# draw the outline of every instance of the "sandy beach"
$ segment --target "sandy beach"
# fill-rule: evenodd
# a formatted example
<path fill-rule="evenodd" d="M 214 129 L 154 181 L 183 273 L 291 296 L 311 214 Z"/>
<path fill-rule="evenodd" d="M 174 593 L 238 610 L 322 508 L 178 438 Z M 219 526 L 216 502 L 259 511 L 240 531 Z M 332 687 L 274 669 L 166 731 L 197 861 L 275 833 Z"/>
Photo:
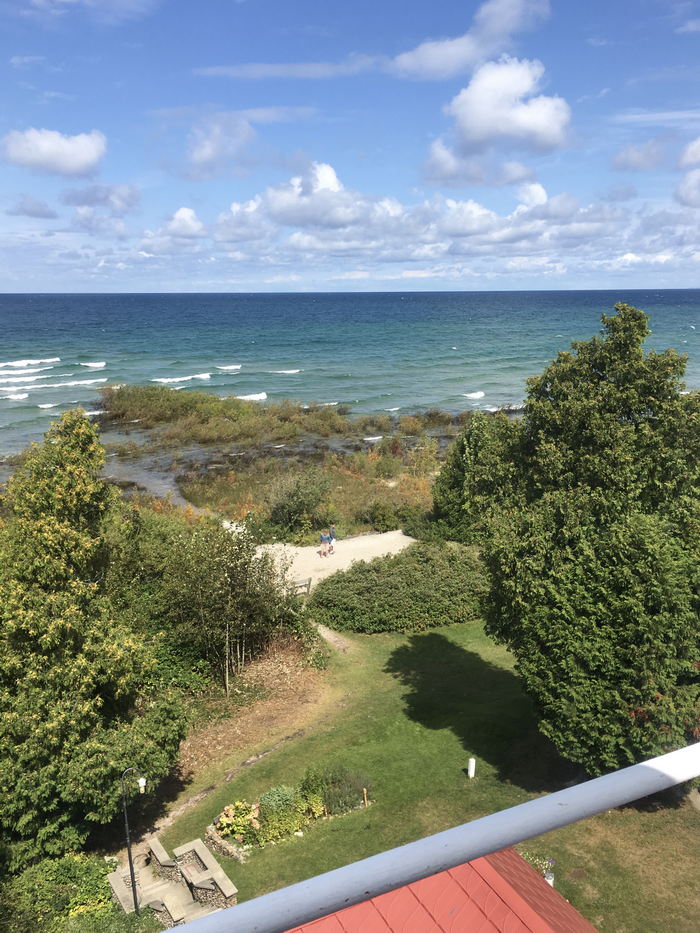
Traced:
<path fill-rule="evenodd" d="M 294 581 L 311 578 L 311 588 L 315 586 L 318 581 L 340 570 L 346 570 L 355 562 L 398 553 L 416 540 L 397 529 L 389 532 L 358 535 L 337 541 L 333 555 L 325 557 L 320 556 L 318 545 L 301 547 L 283 543 L 277 543 L 260 546 L 260 550 L 274 554 L 281 564 L 286 565 L 288 578 Z"/>

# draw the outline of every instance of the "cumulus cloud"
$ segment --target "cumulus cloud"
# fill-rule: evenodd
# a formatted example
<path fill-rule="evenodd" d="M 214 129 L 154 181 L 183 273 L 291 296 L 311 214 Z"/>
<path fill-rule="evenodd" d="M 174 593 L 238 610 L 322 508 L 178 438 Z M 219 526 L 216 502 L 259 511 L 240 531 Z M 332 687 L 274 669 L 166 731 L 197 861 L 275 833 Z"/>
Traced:
<path fill-rule="evenodd" d="M 700 137 L 699 137 L 687 144 L 680 156 L 679 165 L 682 168 L 686 168 L 700 164 Z"/>
<path fill-rule="evenodd" d="M 534 25 L 549 13 L 549 3 L 545 0 L 488 0 L 477 9 L 472 27 L 463 35 L 456 38 L 427 41 L 410 51 L 400 54 L 391 61 L 389 70 L 402 77 L 437 79 L 449 78 L 463 73 L 492 56 L 501 52 L 510 45 L 513 35 Z"/>
<path fill-rule="evenodd" d="M 136 186 L 125 184 L 121 185 L 94 185 L 81 189 L 67 189 L 61 198 L 64 204 L 75 206 L 104 207 L 115 215 L 123 215 L 136 208 L 140 200 L 140 191 Z"/>
<path fill-rule="evenodd" d="M 12 130 L 2 140 L 4 155 L 7 161 L 42 172 L 64 175 L 85 176 L 93 173 L 106 153 L 107 143 L 106 137 L 98 130 L 72 136 L 63 134 L 55 130 L 31 128 L 25 131 Z"/>
<path fill-rule="evenodd" d="M 535 96 L 544 74 L 544 67 L 541 62 L 504 57 L 499 61 L 486 63 L 475 72 L 468 86 L 461 91 L 446 108 L 446 112 L 455 118 L 455 126 L 460 147 L 466 152 L 483 149 L 496 142 L 507 142 L 541 150 L 555 149 L 563 144 L 570 117 L 570 107 L 561 97 L 539 95 Z"/>
<path fill-rule="evenodd" d="M 258 135 L 254 124 L 267 124 L 307 119 L 316 113 L 315 107 L 258 107 L 237 111 L 227 111 L 210 114 L 201 119 L 191 130 L 188 142 L 187 160 L 191 174 L 196 177 L 210 177 L 221 174 L 233 165 L 243 164 L 245 154 Z"/>
<path fill-rule="evenodd" d="M 188 238 L 197 237 L 201 236 L 205 231 L 204 225 L 198 217 L 193 209 L 186 207 L 180 207 L 173 215 L 171 219 L 165 227 L 165 231 L 172 236 Z"/>
<path fill-rule="evenodd" d="M 693 169 L 685 174 L 678 186 L 676 193 L 676 198 L 680 203 L 689 207 L 697 208 L 700 207 L 700 169 Z"/>
<path fill-rule="evenodd" d="M 382 70 L 398 77 L 431 80 L 449 78 L 464 73 L 479 63 L 509 48 L 516 34 L 535 25 L 549 14 L 549 0 L 485 0 L 477 10 L 471 28 L 461 36 L 426 41 L 411 49 L 392 58 L 387 56 L 373 56 L 356 53 L 339 62 L 264 63 L 260 62 L 195 68 L 195 74 L 213 77 L 226 77 L 257 80 L 274 78 L 305 79 L 324 79 L 356 75 L 373 70 Z"/>
<path fill-rule="evenodd" d="M 653 138 L 644 143 L 629 145 L 616 154 L 612 162 L 614 168 L 619 170 L 636 171 L 648 171 L 656 168 L 662 163 L 666 151 L 658 138 Z"/>
<path fill-rule="evenodd" d="M 445 143 L 441 137 L 431 143 L 428 157 L 423 167 L 423 172 L 427 181 L 434 185 L 457 188 L 472 185 L 482 185 L 498 187 L 519 183 L 533 178 L 533 170 L 517 161 L 511 160 L 499 164 L 475 155 L 464 156 Z"/>
<path fill-rule="evenodd" d="M 55 219 L 58 215 L 45 201 L 39 200 L 30 195 L 21 195 L 15 205 L 6 211 L 7 214 L 13 216 L 23 216 L 40 219 Z"/>

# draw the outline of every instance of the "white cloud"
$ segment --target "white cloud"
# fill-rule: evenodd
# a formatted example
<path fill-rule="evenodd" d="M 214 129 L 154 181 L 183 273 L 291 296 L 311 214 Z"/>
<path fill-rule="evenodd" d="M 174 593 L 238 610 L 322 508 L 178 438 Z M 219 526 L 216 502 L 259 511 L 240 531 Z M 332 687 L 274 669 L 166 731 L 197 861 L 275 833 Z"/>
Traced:
<path fill-rule="evenodd" d="M 44 56 L 12 56 L 9 60 L 10 65 L 15 68 L 23 68 L 42 63 L 46 60 Z"/>
<path fill-rule="evenodd" d="M 13 216 L 25 216 L 40 219 L 55 219 L 59 215 L 44 201 L 39 200 L 30 195 L 21 195 L 15 205 L 6 211 L 7 214 Z"/>
<path fill-rule="evenodd" d="M 700 122 L 700 108 L 692 109 L 655 111 L 637 109 L 622 112 L 617 114 L 612 118 L 614 122 L 626 124 L 678 127 L 686 130 L 689 124 Z"/>
<path fill-rule="evenodd" d="M 403 77 L 430 79 L 450 78 L 465 72 L 486 59 L 501 52 L 510 45 L 514 34 L 532 26 L 549 13 L 549 0 L 487 0 L 477 10 L 472 27 L 468 32 L 457 38 L 427 41 L 410 51 L 401 54 L 392 60 L 389 70 Z"/>
<path fill-rule="evenodd" d="M 700 19 L 691 19 L 675 29 L 675 32 L 679 34 L 694 34 L 700 32 Z"/>
<path fill-rule="evenodd" d="M 124 185 L 93 185 L 83 189 L 69 189 L 63 193 L 62 200 L 64 204 L 76 206 L 105 207 L 114 215 L 123 215 L 134 209 L 138 205 L 140 198 L 140 190 L 134 185 L 122 184 Z"/>
<path fill-rule="evenodd" d="M 685 174 L 676 191 L 676 198 L 682 204 L 689 207 L 700 208 L 700 169 L 693 169 Z"/>
<path fill-rule="evenodd" d="M 204 225 L 197 216 L 193 209 L 186 207 L 180 207 L 173 215 L 171 219 L 165 227 L 165 231 L 172 236 L 179 237 L 189 238 L 201 236 L 205 231 Z"/>
<path fill-rule="evenodd" d="M 642 144 L 629 145 L 616 154 L 612 162 L 614 168 L 619 170 L 638 171 L 648 171 L 658 167 L 664 159 L 665 151 L 663 146 L 658 138 L 653 138 Z"/>
<path fill-rule="evenodd" d="M 555 148 L 563 144 L 570 117 L 570 107 L 561 97 L 534 96 L 544 75 L 544 67 L 541 62 L 504 57 L 497 62 L 489 62 L 478 69 L 467 86 L 448 105 L 446 112 L 455 118 L 458 140 L 463 150 L 471 151 L 485 148 L 496 142 L 503 141 L 543 150 Z"/>
<path fill-rule="evenodd" d="M 699 137 L 687 144 L 680 156 L 679 163 L 679 167 L 685 168 L 700 164 L 700 137 Z"/>
<path fill-rule="evenodd" d="M 356 75 L 376 68 L 381 60 L 373 56 L 359 55 L 352 55 L 340 62 L 264 63 L 256 62 L 233 65 L 202 67 L 194 69 L 195 75 L 211 77 L 227 77 L 253 80 L 272 79 L 323 79 Z"/>
<path fill-rule="evenodd" d="M 442 138 L 438 138 L 431 144 L 428 157 L 424 167 L 424 172 L 430 181 L 437 184 L 457 187 L 469 184 L 482 184 L 486 178 L 483 164 L 478 158 L 474 157 L 465 158 L 446 145 Z"/>
<path fill-rule="evenodd" d="M 264 79 L 324 79 L 356 75 L 373 70 L 383 70 L 398 77 L 429 80 L 449 78 L 466 72 L 479 63 L 510 48 L 515 34 L 532 27 L 549 14 L 549 0 L 486 0 L 477 8 L 471 28 L 459 37 L 425 41 L 416 47 L 393 58 L 356 53 L 339 62 L 276 62 L 268 63 L 260 62 L 195 68 L 196 75 L 257 80 Z"/>
<path fill-rule="evenodd" d="M 84 176 L 93 173 L 105 155 L 107 144 L 106 138 L 101 132 L 96 130 L 71 136 L 62 134 L 54 130 L 31 128 L 25 131 L 12 130 L 2 140 L 5 158 L 12 163 L 39 171 L 64 175 Z"/>
<path fill-rule="evenodd" d="M 545 204 L 548 200 L 547 192 L 541 184 L 535 182 L 521 185 L 517 190 L 517 196 L 522 205 L 528 208 L 536 207 Z"/>
<path fill-rule="evenodd" d="M 201 119 L 192 129 L 189 137 L 187 159 L 192 175 L 196 177 L 211 177 L 222 174 L 233 166 L 244 164 L 247 151 L 258 135 L 253 124 L 268 124 L 307 119 L 316 114 L 316 109 L 311 107 L 272 106 L 235 111 L 226 111 L 210 114 Z"/>
<path fill-rule="evenodd" d="M 52 17 L 62 16 L 71 11 L 86 10 L 99 20 L 109 24 L 114 24 L 148 15 L 159 5 L 159 0 L 29 0 L 29 11 L 41 16 Z"/>

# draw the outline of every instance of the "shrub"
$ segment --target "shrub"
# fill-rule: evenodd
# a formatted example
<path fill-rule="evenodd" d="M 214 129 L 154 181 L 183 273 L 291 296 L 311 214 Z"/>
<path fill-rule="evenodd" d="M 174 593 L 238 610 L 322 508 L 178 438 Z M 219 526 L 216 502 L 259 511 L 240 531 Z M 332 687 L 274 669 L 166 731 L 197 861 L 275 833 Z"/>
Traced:
<path fill-rule="evenodd" d="M 373 529 L 379 532 L 384 532 L 398 528 L 398 518 L 395 510 L 391 503 L 377 499 L 359 513 L 360 521 L 364 521 L 371 525 Z"/>
<path fill-rule="evenodd" d="M 319 468 L 311 468 L 300 474 L 290 474 L 283 476 L 273 484 L 270 493 L 270 515 L 272 523 L 284 529 L 298 529 L 304 524 L 318 525 L 328 521 L 328 517 L 322 506 L 323 501 L 330 490 L 330 480 Z"/>
<path fill-rule="evenodd" d="M 238 842 L 250 844 L 257 841 L 261 824 L 258 820 L 260 804 L 250 804 L 245 801 L 238 801 L 225 807 L 215 823 L 215 827 L 221 836 L 234 838 Z"/>
<path fill-rule="evenodd" d="M 422 435 L 424 428 L 423 422 L 417 416 L 404 416 L 399 419 L 399 430 L 403 435 L 412 436 Z"/>
<path fill-rule="evenodd" d="M 363 801 L 363 788 L 369 793 L 372 786 L 364 773 L 350 770 L 343 765 L 332 765 L 324 768 L 308 769 L 300 785 L 300 792 L 311 808 L 313 802 L 321 801 L 321 810 L 325 809 L 330 815 L 336 815 L 356 808 Z"/>
<path fill-rule="evenodd" d="M 284 785 L 279 785 L 272 788 L 260 797 L 259 814 L 260 827 L 257 834 L 259 842 L 263 844 L 280 839 L 293 834 L 305 824 L 307 805 L 298 788 Z"/>
<path fill-rule="evenodd" d="M 310 611 L 315 618 L 334 628 L 366 633 L 390 631 L 417 631 L 454 622 L 467 622 L 477 617 L 486 585 L 481 564 L 475 549 L 460 546 L 421 543 L 412 545 L 397 556 L 378 558 L 370 562 L 359 562 L 343 573 L 336 574 L 318 584 L 309 603 Z"/>
<path fill-rule="evenodd" d="M 47 933 L 57 933 L 64 930 L 68 919 L 106 919 L 115 913 L 106 876 L 112 869 L 102 858 L 71 854 L 55 859 L 46 859 L 28 868 L 9 882 L 3 890 L 1 908 L 6 918 L 11 918 L 12 933 L 36 933 L 41 930 Z"/>

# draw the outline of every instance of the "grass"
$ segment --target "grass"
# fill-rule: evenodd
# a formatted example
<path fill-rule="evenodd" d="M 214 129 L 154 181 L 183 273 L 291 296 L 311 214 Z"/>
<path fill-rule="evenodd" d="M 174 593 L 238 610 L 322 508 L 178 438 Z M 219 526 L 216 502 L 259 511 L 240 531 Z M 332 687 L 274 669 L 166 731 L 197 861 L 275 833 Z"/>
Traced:
<path fill-rule="evenodd" d="M 327 454 L 317 464 L 298 458 L 258 457 L 234 470 L 185 474 L 177 482 L 183 496 L 195 506 L 210 509 L 227 518 L 237 520 L 250 516 L 259 522 L 270 519 L 271 506 L 279 497 L 282 483 L 320 471 L 327 482 L 329 490 L 318 510 L 322 515 L 312 528 L 299 535 L 298 530 L 276 529 L 277 533 L 303 544 L 317 543 L 319 527 L 334 519 L 341 537 L 373 530 L 388 530 L 384 525 L 377 527 L 377 519 L 387 520 L 390 527 L 400 527 L 399 511 L 405 508 L 428 511 L 432 506 L 431 491 L 432 474 L 437 467 L 437 458 L 429 444 L 420 451 L 403 450 L 399 456 L 379 450 L 349 454 Z"/>
<path fill-rule="evenodd" d="M 338 701 L 305 733 L 222 786 L 176 821 L 162 836 L 168 848 L 202 835 L 205 828 L 232 799 L 254 800 L 272 784 L 298 782 L 307 766 L 337 761 L 366 772 L 373 782 L 374 806 L 308 828 L 303 838 L 292 838 L 276 846 L 254 851 L 246 865 L 221 859 L 244 900 L 437 831 L 516 804 L 542 792 L 554 791 L 576 776 L 537 732 L 532 709 L 522 693 L 509 654 L 486 638 L 478 624 L 464 624 L 413 635 L 350 636 L 353 647 L 346 655 L 334 655 L 328 675 Z M 632 808 L 613 811 L 525 843 L 528 852 L 555 859 L 556 887 L 603 932 L 697 930 L 698 900 L 696 881 L 700 814 L 687 805 L 648 813 Z M 470 756 L 477 757 L 477 779 L 468 782 L 463 770 Z M 202 774 L 196 785 L 211 780 L 211 774 Z M 261 749 L 251 748 L 235 760 Z"/>

